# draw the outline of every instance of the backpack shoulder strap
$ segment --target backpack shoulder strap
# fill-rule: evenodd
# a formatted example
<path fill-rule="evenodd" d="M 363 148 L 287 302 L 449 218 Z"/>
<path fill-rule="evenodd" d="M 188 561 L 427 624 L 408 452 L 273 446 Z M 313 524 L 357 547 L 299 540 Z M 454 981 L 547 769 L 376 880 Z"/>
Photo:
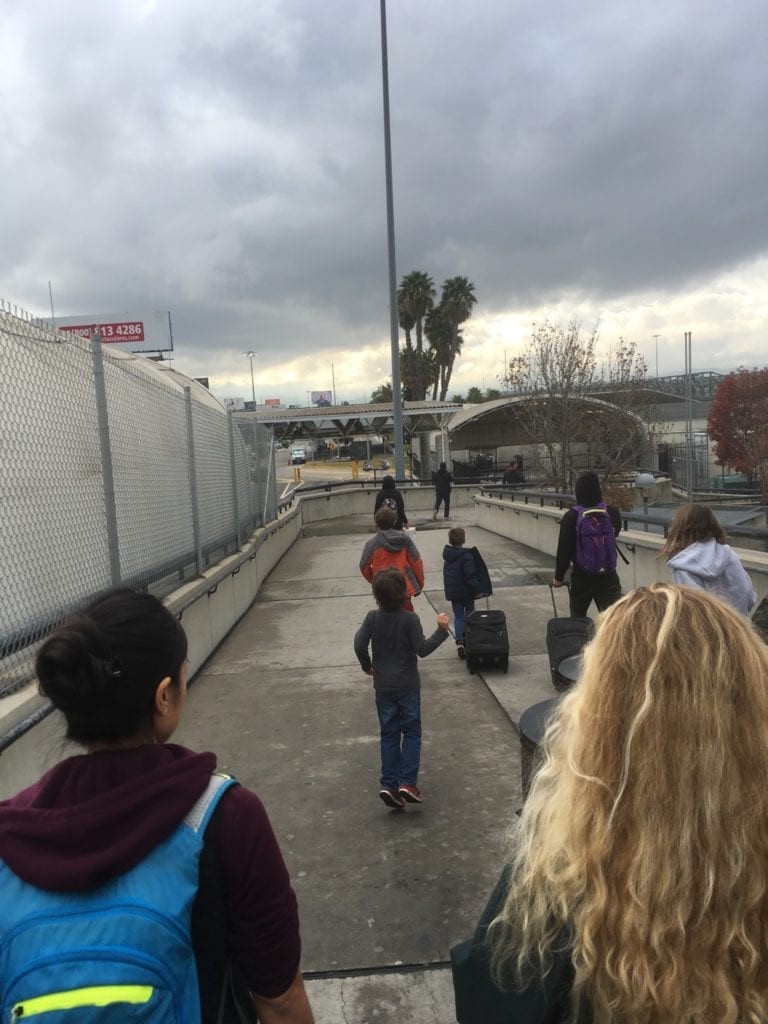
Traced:
<path fill-rule="evenodd" d="M 240 972 L 230 963 L 228 951 L 230 937 L 227 910 L 227 894 L 219 848 L 220 814 L 216 813 L 221 796 L 238 780 L 221 773 L 214 773 L 205 792 L 190 811 L 191 816 L 199 806 L 204 807 L 201 825 L 205 828 L 199 866 L 199 887 L 192 911 L 191 934 L 197 967 L 201 1004 L 201 1019 L 219 1024 L 255 1024 L 256 1016 L 248 986 Z"/>
<path fill-rule="evenodd" d="M 184 822 L 194 833 L 203 833 L 219 800 L 226 790 L 237 781 L 234 777 L 223 773 L 214 772 L 209 780 L 206 788 L 184 818 Z"/>

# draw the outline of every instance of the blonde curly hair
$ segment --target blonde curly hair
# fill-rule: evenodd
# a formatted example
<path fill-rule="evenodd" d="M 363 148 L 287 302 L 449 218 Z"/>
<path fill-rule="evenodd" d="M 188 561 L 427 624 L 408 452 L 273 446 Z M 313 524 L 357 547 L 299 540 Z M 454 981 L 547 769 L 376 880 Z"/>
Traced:
<path fill-rule="evenodd" d="M 545 757 L 525 805 L 515 843 L 511 883 L 504 909 L 490 929 L 493 973 L 498 983 L 521 985 L 549 970 L 554 953 L 568 945 L 575 974 L 572 992 L 574 1018 L 586 1004 L 595 1024 L 763 1024 L 768 1018 L 768 650 L 742 615 L 701 590 L 661 583 L 633 591 L 602 614 L 596 637 L 586 650 L 581 680 L 565 698 L 543 741 Z"/>

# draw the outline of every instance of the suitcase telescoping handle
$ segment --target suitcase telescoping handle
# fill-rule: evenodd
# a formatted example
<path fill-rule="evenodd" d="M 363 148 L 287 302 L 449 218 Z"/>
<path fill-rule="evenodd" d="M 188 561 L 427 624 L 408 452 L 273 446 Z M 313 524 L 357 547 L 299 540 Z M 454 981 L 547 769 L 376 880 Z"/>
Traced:
<path fill-rule="evenodd" d="M 559 617 L 554 597 L 554 587 L 550 582 L 549 586 L 551 599 L 552 601 L 554 613 L 554 617 L 557 618 Z M 568 592 L 570 592 L 569 584 L 565 581 L 564 585 Z"/>

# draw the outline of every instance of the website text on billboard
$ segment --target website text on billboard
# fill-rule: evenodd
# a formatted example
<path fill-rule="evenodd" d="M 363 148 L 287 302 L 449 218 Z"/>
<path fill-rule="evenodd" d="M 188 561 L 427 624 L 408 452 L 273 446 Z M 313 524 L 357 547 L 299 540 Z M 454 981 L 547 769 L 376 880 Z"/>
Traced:
<path fill-rule="evenodd" d="M 60 325 L 59 329 L 89 340 L 93 330 L 98 330 L 103 343 L 134 342 L 145 342 L 144 323 L 140 321 L 129 321 L 131 322 L 107 323 L 101 323 L 97 325 Z"/>

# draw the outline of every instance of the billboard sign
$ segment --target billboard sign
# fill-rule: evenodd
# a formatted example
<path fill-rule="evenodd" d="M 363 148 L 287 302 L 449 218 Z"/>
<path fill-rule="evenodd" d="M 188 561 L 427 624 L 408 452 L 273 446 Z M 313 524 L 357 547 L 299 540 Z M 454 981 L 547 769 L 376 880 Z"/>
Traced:
<path fill-rule="evenodd" d="M 170 317 L 169 311 L 154 311 L 135 314 L 86 314 L 69 317 L 57 317 L 46 321 L 60 330 L 88 340 L 95 329 L 99 332 L 102 342 L 123 350 L 140 353 L 153 353 L 173 351 Z"/>
<path fill-rule="evenodd" d="M 280 407 L 282 401 L 278 398 L 264 399 L 264 405 L 268 407 Z"/>
<path fill-rule="evenodd" d="M 328 406 L 332 404 L 332 391 L 328 390 L 329 391 L 310 391 L 310 400 L 312 405 L 319 406 Z"/>

